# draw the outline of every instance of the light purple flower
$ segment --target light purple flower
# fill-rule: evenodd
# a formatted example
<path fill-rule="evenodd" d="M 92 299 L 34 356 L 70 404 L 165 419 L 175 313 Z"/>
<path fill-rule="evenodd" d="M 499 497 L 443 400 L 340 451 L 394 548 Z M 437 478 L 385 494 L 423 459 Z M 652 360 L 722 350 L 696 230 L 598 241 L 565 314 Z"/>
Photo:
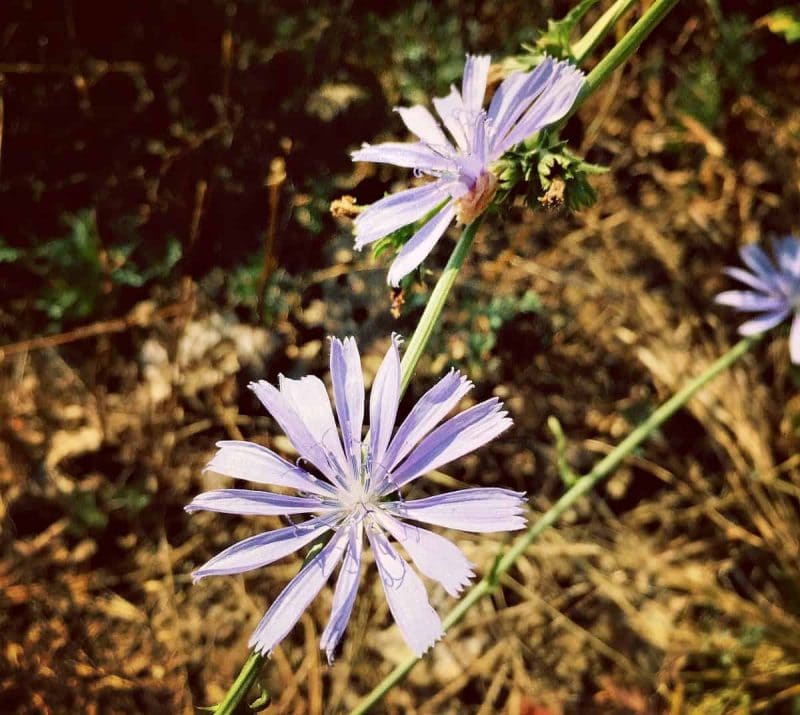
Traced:
<path fill-rule="evenodd" d="M 773 241 L 774 263 L 759 246 L 753 244 L 740 248 L 740 254 L 749 271 L 736 267 L 724 269 L 727 274 L 748 286 L 751 290 L 733 290 L 720 293 L 715 298 L 717 303 L 734 307 L 740 311 L 758 313 L 755 317 L 739 326 L 739 333 L 746 336 L 761 333 L 776 326 L 794 313 L 789 340 L 791 362 L 800 365 L 800 239 L 791 235 Z"/>
<path fill-rule="evenodd" d="M 385 197 L 365 209 L 355 220 L 355 247 L 359 249 L 402 227 L 419 220 L 435 209 L 435 213 L 400 250 L 388 273 L 388 282 L 394 286 L 424 260 L 454 218 L 465 224 L 470 223 L 488 207 L 497 189 L 497 179 L 490 166 L 508 150 L 542 128 L 563 118 L 571 108 L 584 83 L 584 74 L 567 62 L 557 62 L 547 56 L 531 73 L 514 72 L 505 79 L 496 92 L 487 111 L 482 109 L 491 57 L 467 55 L 461 93 L 453 86 L 448 96 L 433 99 L 434 106 L 454 145 L 427 108 L 420 105 L 396 109 L 406 126 L 420 141 L 412 143 L 389 142 L 373 146 L 366 144 L 352 155 L 354 160 L 391 164 L 414 169 L 415 174 L 434 177 L 435 181 Z"/>
<path fill-rule="evenodd" d="M 333 532 L 325 547 L 305 565 L 272 604 L 250 639 L 250 647 L 268 655 L 286 636 L 341 562 L 330 618 L 320 641 L 330 660 L 350 618 L 360 578 L 364 535 L 370 544 L 391 613 L 414 654 L 421 655 L 443 634 L 440 618 L 429 604 L 423 582 L 388 538 L 401 545 L 421 573 L 441 584 L 448 594 L 458 595 L 473 575 L 472 565 L 454 543 L 431 531 L 409 523 L 405 519 L 476 533 L 509 531 L 524 528 L 523 493 L 497 488 L 473 488 L 415 500 L 403 500 L 396 492 L 419 477 L 483 446 L 512 424 L 497 398 L 486 400 L 443 422 L 473 385 L 463 376 L 452 370 L 421 397 L 393 436 L 400 395 L 399 340 L 395 336 L 374 380 L 368 405 L 370 428 L 367 439 L 361 439 L 366 402 L 359 354 L 354 338 L 331 340 L 330 365 L 338 427 L 324 383 L 311 375 L 298 380 L 279 377 L 279 389 L 264 381 L 249 385 L 306 461 L 323 476 L 318 477 L 264 447 L 244 441 L 222 441 L 207 470 L 257 483 L 294 489 L 296 497 L 261 490 L 220 489 L 200 494 L 186 507 L 186 511 L 205 510 L 233 514 L 287 516 L 291 525 L 245 539 L 224 550 L 193 573 L 195 581 L 211 575 L 240 573 L 267 565 L 302 548 L 328 532 Z M 304 521 L 292 523 L 292 515 L 312 515 Z"/>

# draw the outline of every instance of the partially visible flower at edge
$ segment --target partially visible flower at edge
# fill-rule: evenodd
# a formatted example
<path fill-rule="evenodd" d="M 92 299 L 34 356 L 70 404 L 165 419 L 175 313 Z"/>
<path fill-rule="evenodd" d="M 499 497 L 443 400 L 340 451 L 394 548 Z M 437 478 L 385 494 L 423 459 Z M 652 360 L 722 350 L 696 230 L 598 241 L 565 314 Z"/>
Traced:
<path fill-rule="evenodd" d="M 365 209 L 355 220 L 355 248 L 359 249 L 402 227 L 421 219 L 433 211 L 437 211 L 409 240 L 399 252 L 388 273 L 388 282 L 395 286 L 425 259 L 454 218 L 465 224 L 471 223 L 489 206 L 497 188 L 498 181 L 490 166 L 508 150 L 541 129 L 563 118 L 569 112 L 584 83 L 584 74 L 567 61 L 558 62 L 547 56 L 531 73 L 514 72 L 505 79 L 497 90 L 487 111 L 482 109 L 491 57 L 467 55 L 461 93 L 453 86 L 448 96 L 432 99 L 435 109 L 456 145 L 452 143 L 426 107 L 396 108 L 406 126 L 421 141 L 408 143 L 391 142 L 375 145 L 365 144 L 352 155 L 353 160 L 385 163 L 413 169 L 416 174 L 434 177 L 435 181 L 385 197 Z"/>
<path fill-rule="evenodd" d="M 313 375 L 293 380 L 279 376 L 279 389 L 262 380 L 249 386 L 280 426 L 301 456 L 325 477 L 319 478 L 262 446 L 244 441 L 223 441 L 206 470 L 253 482 L 294 489 L 297 497 L 260 490 L 220 489 L 199 494 L 185 509 L 191 512 L 200 510 L 246 515 L 312 515 L 307 520 L 245 539 L 224 550 L 193 573 L 194 581 L 213 575 L 242 573 L 274 562 L 332 532 L 329 542 L 294 577 L 271 605 L 250 639 L 249 646 L 267 655 L 284 639 L 342 561 L 333 597 L 331 615 L 320 640 L 330 662 L 351 615 L 360 578 L 364 534 L 370 544 L 391 614 L 414 653 L 421 656 L 443 633 L 441 620 L 429 603 L 423 582 L 390 542 L 389 537 L 402 546 L 421 573 L 441 584 L 447 593 L 456 597 L 474 576 L 471 563 L 454 543 L 435 533 L 409 523 L 405 519 L 475 533 L 503 532 L 525 528 L 523 493 L 494 487 L 472 488 L 414 500 L 388 497 L 419 477 L 481 447 L 512 425 L 498 398 L 488 399 L 442 422 L 473 385 L 461 374 L 452 370 L 421 397 L 392 438 L 400 395 L 399 339 L 394 336 L 374 380 L 369 401 L 369 438 L 361 440 L 366 398 L 359 354 L 354 338 L 331 339 L 330 369 L 341 440 L 324 383 Z"/>
<path fill-rule="evenodd" d="M 773 240 L 774 263 L 760 246 L 753 244 L 740 248 L 740 256 L 750 271 L 735 267 L 726 268 L 725 273 L 748 286 L 753 290 L 730 290 L 718 294 L 715 299 L 717 303 L 733 307 L 744 312 L 759 313 L 738 328 L 740 334 L 747 336 L 764 332 L 776 326 L 792 314 L 794 315 L 789 337 L 790 357 L 792 363 L 800 365 L 800 238 L 788 236 Z"/>

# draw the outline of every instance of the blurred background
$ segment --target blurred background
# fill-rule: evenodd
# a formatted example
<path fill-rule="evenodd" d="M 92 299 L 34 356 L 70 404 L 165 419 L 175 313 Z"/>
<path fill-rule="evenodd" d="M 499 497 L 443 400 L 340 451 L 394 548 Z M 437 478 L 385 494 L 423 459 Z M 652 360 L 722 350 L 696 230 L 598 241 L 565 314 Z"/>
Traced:
<path fill-rule="evenodd" d="M 351 162 L 348 153 L 362 142 L 407 138 L 392 106 L 428 102 L 460 79 L 466 51 L 507 58 L 572 6 L 569 1 L 323 2 L 44 2 L 6 0 L 0 14 L 0 710 L 17 713 L 190 713 L 220 700 L 247 655 L 246 643 L 257 621 L 301 563 L 292 558 L 246 576 L 191 583 L 189 572 L 225 546 L 280 522 L 182 512 L 196 492 L 231 482 L 201 471 L 220 439 L 249 439 L 291 455 L 291 447 L 245 386 L 250 379 L 327 373 L 327 335 L 357 335 L 368 376 L 373 375 L 392 330 L 409 337 L 454 240 L 445 238 L 427 264 L 433 271 L 397 301 L 384 285 L 388 258 L 353 252 L 350 221 L 330 215 L 330 201 L 351 194 L 363 205 L 409 182 L 408 172 Z M 451 365 L 467 372 L 478 385 L 469 399 L 504 398 L 516 424 L 502 439 L 412 489 L 414 497 L 465 484 L 501 485 L 527 491 L 535 514 L 563 493 L 548 415 L 562 422 L 572 469 L 584 472 L 661 402 L 734 342 L 737 317 L 713 305 L 712 295 L 728 286 L 720 271 L 745 243 L 800 230 L 800 13 L 763 0 L 682 1 L 630 61 L 572 119 L 564 131 L 574 150 L 611 170 L 591 180 L 599 201 L 577 214 L 514 207 L 486 224 L 400 412 Z M 800 713 L 800 370 L 789 365 L 785 334 L 778 332 L 696 398 L 619 471 L 533 546 L 491 599 L 484 601 L 386 699 L 380 709 L 393 713 Z M 317 649 L 331 600 L 324 591 L 263 672 L 273 714 L 345 712 L 407 653 L 369 569 L 339 659 L 329 668 Z M 451 534 L 481 570 L 491 564 L 504 538 Z M 454 602 L 431 587 L 432 604 L 443 614 Z M 579 25 L 585 31 L 610 2 L 601 0 Z M 644 2 L 616 28 L 619 37 L 648 4 Z M 610 36 L 587 64 L 587 69 L 614 43 Z"/>

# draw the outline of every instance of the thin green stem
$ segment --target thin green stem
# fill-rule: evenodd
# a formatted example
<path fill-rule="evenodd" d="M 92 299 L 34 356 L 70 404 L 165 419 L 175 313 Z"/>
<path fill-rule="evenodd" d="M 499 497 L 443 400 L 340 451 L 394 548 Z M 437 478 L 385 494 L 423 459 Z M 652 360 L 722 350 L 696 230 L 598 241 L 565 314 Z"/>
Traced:
<path fill-rule="evenodd" d="M 574 43 L 571 48 L 571 54 L 577 64 L 582 64 L 591 53 L 614 26 L 639 0 L 617 0 L 614 4 L 599 18 L 583 37 Z"/>
<path fill-rule="evenodd" d="M 624 36 L 600 61 L 586 77 L 586 83 L 574 107 L 576 107 L 606 81 L 610 75 L 630 57 L 647 37 L 676 4 L 679 0 L 656 0 Z"/>
<path fill-rule="evenodd" d="M 405 392 L 420 358 L 436 326 L 448 296 L 453 286 L 459 271 L 468 255 L 484 216 L 480 216 L 464 230 L 429 298 L 426 307 L 414 332 L 405 349 L 401 364 L 401 395 Z"/>
<path fill-rule="evenodd" d="M 264 663 L 264 657 L 259 653 L 254 651 L 250 655 L 233 684 L 228 691 L 224 699 L 214 710 L 214 715 L 234 715 L 238 706 L 241 701 L 247 694 L 253 685 Z"/>
<path fill-rule="evenodd" d="M 475 603 L 494 590 L 500 576 L 506 573 L 535 540 L 545 531 L 556 523 L 562 515 L 601 481 L 614 472 L 627 456 L 647 439 L 679 409 L 685 405 L 697 392 L 746 353 L 761 337 L 757 336 L 743 339 L 657 409 L 589 472 L 579 478 L 569 490 L 565 492 L 551 508 L 541 515 L 496 563 L 492 569 L 462 598 L 443 620 L 444 630 L 448 630 L 459 622 Z M 350 715 L 363 715 L 409 672 L 420 659 L 414 655 L 404 660 L 351 711 Z"/>

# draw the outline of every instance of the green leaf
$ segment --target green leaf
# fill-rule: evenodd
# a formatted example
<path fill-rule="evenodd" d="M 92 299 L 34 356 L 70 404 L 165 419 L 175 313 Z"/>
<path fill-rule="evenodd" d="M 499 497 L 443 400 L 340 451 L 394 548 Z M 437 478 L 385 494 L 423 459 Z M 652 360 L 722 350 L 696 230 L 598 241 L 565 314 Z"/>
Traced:
<path fill-rule="evenodd" d="M 575 59 L 572 54 L 572 48 L 571 35 L 578 23 L 589 10 L 596 4 L 598 0 L 582 0 L 560 20 L 548 20 L 547 29 L 541 32 L 533 43 L 524 43 L 520 54 L 507 59 L 502 64 L 509 70 L 530 71 L 536 67 L 546 55 L 560 59 Z"/>
<path fill-rule="evenodd" d="M 783 36 L 788 43 L 793 43 L 800 40 L 800 9 L 796 7 L 787 6 L 775 10 L 759 19 L 757 23 L 758 26 L 765 26 L 770 31 L 775 34 Z"/>

